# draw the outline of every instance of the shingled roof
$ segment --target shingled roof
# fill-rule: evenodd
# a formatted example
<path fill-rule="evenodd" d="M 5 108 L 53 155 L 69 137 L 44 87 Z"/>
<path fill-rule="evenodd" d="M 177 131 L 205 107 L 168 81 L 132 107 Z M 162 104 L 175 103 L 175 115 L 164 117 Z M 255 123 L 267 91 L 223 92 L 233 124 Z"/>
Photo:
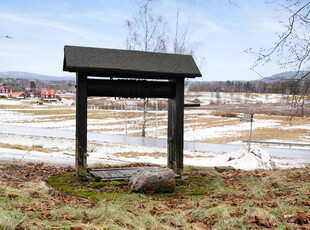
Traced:
<path fill-rule="evenodd" d="M 97 48 L 74 46 L 64 46 L 64 59 L 63 70 L 71 72 L 80 72 L 84 73 L 88 76 L 119 77 L 120 78 L 152 78 L 165 79 L 182 77 L 183 78 L 193 78 L 202 76 L 192 56 L 188 55 L 161 53 L 148 52 L 128 50 L 107 49 L 103 48 Z"/>

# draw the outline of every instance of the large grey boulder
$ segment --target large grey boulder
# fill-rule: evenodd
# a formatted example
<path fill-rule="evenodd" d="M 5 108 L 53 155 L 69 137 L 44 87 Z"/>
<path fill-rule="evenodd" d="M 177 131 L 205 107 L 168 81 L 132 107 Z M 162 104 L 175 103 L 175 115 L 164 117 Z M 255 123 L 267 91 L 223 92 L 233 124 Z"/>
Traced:
<path fill-rule="evenodd" d="M 143 170 L 139 172 L 138 172 L 132 176 L 129 183 L 130 183 L 132 191 L 137 192 L 145 192 L 166 193 L 171 193 L 175 191 L 175 174 L 173 170 L 172 169 L 164 168 L 157 168 L 159 169 Z"/>

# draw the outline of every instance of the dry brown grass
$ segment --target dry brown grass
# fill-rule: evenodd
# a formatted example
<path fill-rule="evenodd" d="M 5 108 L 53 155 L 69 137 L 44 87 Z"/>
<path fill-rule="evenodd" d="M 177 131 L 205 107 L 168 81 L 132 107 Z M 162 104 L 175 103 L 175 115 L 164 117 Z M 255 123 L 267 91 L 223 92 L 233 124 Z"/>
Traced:
<path fill-rule="evenodd" d="M 307 129 L 288 129 L 284 130 L 277 128 L 266 128 L 262 129 L 257 129 L 253 130 L 252 136 L 252 140 L 262 140 L 279 139 L 285 141 L 293 142 L 297 142 L 301 139 L 306 135 L 310 133 L 309 132 Z"/>
<path fill-rule="evenodd" d="M 298 128 L 283 130 L 282 127 L 299 126 L 306 125 L 310 123 L 310 118 L 308 117 L 300 118 L 302 117 L 294 117 L 290 119 L 286 117 L 280 116 L 254 115 L 254 121 L 259 123 L 260 121 L 265 120 L 275 121 L 280 122 L 273 128 L 261 128 L 253 130 L 253 135 L 252 140 L 264 140 L 277 139 L 290 142 L 299 142 L 303 139 L 307 139 L 309 135 L 309 130 L 300 128 Z M 239 134 L 229 135 L 229 133 L 225 133 L 225 127 L 240 124 L 239 118 L 226 120 L 220 117 L 211 118 L 198 116 L 196 120 L 185 120 L 185 130 L 188 131 L 192 129 L 193 124 L 200 128 L 209 128 L 221 126 L 225 125 L 224 130 L 224 137 L 212 138 L 206 138 L 198 141 L 206 142 L 217 143 L 229 143 L 231 142 L 247 140 L 249 135 L 249 130 L 238 131 Z"/>
<path fill-rule="evenodd" d="M 35 122 L 60 122 L 64 120 L 72 120 L 76 118 L 76 117 L 75 113 L 74 115 L 67 114 L 69 115 L 56 116 L 50 117 L 43 117 L 41 118 L 40 116 L 40 120 L 36 120 Z"/>
<path fill-rule="evenodd" d="M 119 152 L 112 154 L 115 156 L 119 157 L 132 158 L 136 158 L 146 156 L 153 157 L 157 159 L 158 158 L 163 157 L 167 157 L 167 153 L 165 152 L 136 152 L 130 151 L 132 152 Z M 195 156 L 187 154 L 184 154 L 184 157 L 187 158 L 192 158 L 203 157 L 198 155 Z"/>
<path fill-rule="evenodd" d="M 270 116 L 266 115 L 254 115 L 254 121 L 257 120 L 277 120 L 281 122 L 280 126 L 297 125 L 305 125 L 310 124 L 310 117 L 292 117 L 282 116 L 274 115 Z"/>
<path fill-rule="evenodd" d="M 136 152 L 130 151 L 132 152 L 119 152 L 112 154 L 115 156 L 120 157 L 133 158 L 137 158 L 143 156 L 150 156 L 155 158 L 166 157 L 167 157 L 167 153 L 163 152 Z"/>
<path fill-rule="evenodd" d="M 116 164 L 109 165 L 111 164 L 106 164 L 99 162 L 98 162 L 88 165 L 89 168 L 94 169 L 114 168 L 120 168 L 137 167 L 146 167 L 151 166 L 162 167 L 166 167 L 166 166 L 150 163 L 138 162 L 126 163 L 115 165 Z"/>
<path fill-rule="evenodd" d="M 284 117 L 286 118 L 281 117 L 282 122 L 281 125 L 298 126 L 305 125 L 309 125 L 310 123 L 310 117 L 294 117 L 290 118 Z"/>
<path fill-rule="evenodd" d="M 296 108 L 295 108 L 291 106 L 286 103 L 255 103 L 257 104 L 249 103 L 246 103 L 242 104 L 224 104 L 226 105 L 220 104 L 204 105 L 197 109 L 198 110 L 219 111 L 223 112 L 236 113 L 244 113 L 263 114 L 268 115 L 289 116 L 296 116 Z M 310 107 L 309 106 L 305 108 L 304 109 L 304 115 L 306 116 L 310 116 Z"/>
<path fill-rule="evenodd" d="M 0 105 L 0 109 L 29 109 L 32 107 L 29 105 Z"/>
<path fill-rule="evenodd" d="M 28 110 L 16 110 L 13 112 L 25 113 L 35 115 L 58 115 L 73 114 L 75 113 L 75 109 L 71 109 L 60 107 L 62 108 L 56 109 L 46 109 L 34 110 L 30 109 Z"/>
<path fill-rule="evenodd" d="M 43 148 L 42 146 L 38 146 L 34 145 L 30 146 L 25 145 L 15 144 L 0 143 L 0 148 L 4 148 L 13 149 L 29 151 L 36 151 L 48 153 L 54 152 L 58 152 L 61 150 L 51 149 Z"/>
<path fill-rule="evenodd" d="M 238 115 L 237 113 L 224 112 L 218 111 L 214 111 L 216 112 L 212 112 L 211 115 L 225 117 L 231 118 L 235 118 L 239 116 Z"/>
<path fill-rule="evenodd" d="M 309 131 L 305 129 L 282 130 L 278 128 L 259 128 L 261 129 L 257 129 L 253 130 L 252 135 L 252 140 L 255 141 L 266 141 L 274 139 L 281 140 L 285 142 L 295 142 L 297 143 L 307 136 L 309 136 Z M 222 143 L 222 139 L 224 144 L 225 143 L 230 143 L 232 142 L 248 140 L 249 138 L 249 130 L 245 130 L 243 131 L 239 131 L 239 135 L 229 136 L 220 137 L 216 138 L 207 138 L 199 141 L 205 142 L 216 143 Z"/>
<path fill-rule="evenodd" d="M 125 119 L 125 115 L 126 116 L 124 111 L 103 110 L 102 110 L 88 110 L 88 119 Z M 127 119 L 138 118 L 142 117 L 142 112 L 138 112 L 128 111 L 127 114 Z"/>
<path fill-rule="evenodd" d="M 222 137 L 212 138 L 205 138 L 201 140 L 199 140 L 200 142 L 215 143 L 222 143 L 223 141 L 223 144 L 239 141 L 247 140 L 249 138 L 247 137 L 238 136 L 234 135 L 236 136 L 223 137 L 223 140 Z"/>
<path fill-rule="evenodd" d="M 240 111 L 239 117 L 243 116 L 243 113 L 252 111 L 256 112 L 264 110 L 264 114 L 273 114 L 273 111 L 282 111 L 286 112 L 287 105 L 281 104 L 272 104 L 267 105 L 261 104 L 257 105 L 249 104 L 244 104 L 234 105 L 229 104 L 225 105 L 218 105 L 207 108 L 217 111 L 210 114 L 215 116 L 207 116 L 211 112 L 204 110 L 200 110 L 197 114 L 197 110 L 192 114 L 185 113 L 184 118 L 184 132 L 192 131 L 193 125 L 198 129 L 220 127 L 224 126 L 223 130 L 224 134 L 229 136 L 223 138 L 223 143 L 246 140 L 248 136 L 249 131 L 239 131 L 237 134 L 229 135 L 229 133 L 225 133 L 225 127 L 239 125 L 240 121 L 237 115 Z M 309 131 L 300 127 L 310 124 L 310 117 L 291 117 L 276 115 L 264 115 L 254 113 L 254 122 L 267 121 L 273 122 L 274 128 L 268 128 L 254 129 L 253 134 L 253 140 L 260 140 L 277 139 L 289 142 L 294 141 L 299 142 L 309 140 Z M 42 119 L 27 120 L 25 121 L 21 120 L 20 123 L 59 122 L 75 119 L 75 106 L 56 106 L 48 105 L 38 110 L 32 110 L 30 105 L 4 105 L 0 107 L 9 109 L 10 108 L 16 109 L 20 108 L 20 110 L 13 110 L 16 112 L 33 114 L 34 115 L 55 115 L 52 117 L 42 117 Z M 125 132 L 125 111 L 115 110 L 98 110 L 88 109 L 88 119 L 96 119 L 104 121 L 112 120 L 109 122 L 96 123 L 99 127 L 93 126 L 88 130 L 98 132 L 107 132 L 112 131 Z M 135 136 L 141 136 L 142 122 L 142 111 L 133 111 L 127 110 L 128 135 Z M 157 136 L 167 136 L 167 113 L 159 113 L 157 123 L 159 127 L 157 130 Z M 147 132 L 147 135 L 154 136 L 156 123 L 155 115 L 155 111 L 150 111 L 147 124 L 147 128 L 153 128 L 154 131 Z M 218 138 L 210 138 L 198 141 L 218 143 L 222 143 L 222 137 Z M 283 131 L 282 127 L 288 127 L 299 126 L 298 130 L 294 127 L 293 131 Z M 278 112 L 274 114 L 280 114 Z"/>
<path fill-rule="evenodd" d="M 221 117 L 204 117 L 198 116 L 196 119 L 192 120 L 185 120 L 184 122 L 185 126 L 190 126 L 191 128 L 193 124 L 198 127 L 201 128 L 208 128 L 220 126 L 223 126 L 223 121 L 225 126 L 234 125 L 240 123 L 240 120 L 238 119 L 232 119 L 228 120 Z"/>

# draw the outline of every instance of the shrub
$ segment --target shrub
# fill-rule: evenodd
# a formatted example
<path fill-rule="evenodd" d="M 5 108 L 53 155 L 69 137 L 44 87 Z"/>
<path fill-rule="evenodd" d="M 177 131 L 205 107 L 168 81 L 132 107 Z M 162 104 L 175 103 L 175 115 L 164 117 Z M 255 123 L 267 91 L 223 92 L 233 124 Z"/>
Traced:
<path fill-rule="evenodd" d="M 213 114 L 211 115 L 225 117 L 234 118 L 238 117 L 236 113 L 224 112 L 217 111 L 210 114 Z"/>

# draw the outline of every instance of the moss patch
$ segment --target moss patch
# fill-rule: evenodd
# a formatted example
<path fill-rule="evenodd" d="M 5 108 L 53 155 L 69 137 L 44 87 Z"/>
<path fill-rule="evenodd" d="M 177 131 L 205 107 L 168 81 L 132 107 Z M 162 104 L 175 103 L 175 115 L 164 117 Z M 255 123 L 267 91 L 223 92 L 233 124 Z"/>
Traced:
<path fill-rule="evenodd" d="M 215 188 L 213 179 L 205 176 L 189 176 L 184 179 L 177 179 L 176 182 L 176 191 L 181 194 L 184 195 L 205 195 L 212 191 Z"/>
<path fill-rule="evenodd" d="M 88 181 L 82 182 L 77 180 L 73 172 L 68 172 L 70 173 L 65 173 L 61 174 L 51 177 L 47 180 L 48 185 L 61 192 L 70 195 L 77 197 L 88 198 L 95 200 L 109 199 L 114 198 L 122 194 L 128 193 L 128 183 L 122 183 L 113 181 L 109 182 L 95 182 L 95 180 L 91 179 Z"/>
<path fill-rule="evenodd" d="M 118 182 L 114 181 L 104 182 L 96 182 L 94 178 L 89 178 L 90 181 L 82 182 L 75 179 L 74 172 L 70 172 L 61 174 L 51 177 L 47 181 L 48 185 L 57 190 L 63 193 L 77 197 L 88 198 L 94 200 L 98 200 L 115 198 L 119 198 L 121 199 L 126 197 L 129 199 L 136 199 L 129 196 L 142 196 L 138 194 L 131 193 L 130 188 L 127 182 Z M 222 178 L 217 178 L 218 180 L 213 180 L 215 179 L 204 175 L 193 175 L 191 176 L 185 176 L 184 179 L 176 179 L 176 193 L 182 195 L 192 196 L 201 195 L 205 195 L 209 193 L 216 188 L 216 182 Z M 175 194 L 157 194 L 153 196 L 158 196 L 172 198 Z"/>

